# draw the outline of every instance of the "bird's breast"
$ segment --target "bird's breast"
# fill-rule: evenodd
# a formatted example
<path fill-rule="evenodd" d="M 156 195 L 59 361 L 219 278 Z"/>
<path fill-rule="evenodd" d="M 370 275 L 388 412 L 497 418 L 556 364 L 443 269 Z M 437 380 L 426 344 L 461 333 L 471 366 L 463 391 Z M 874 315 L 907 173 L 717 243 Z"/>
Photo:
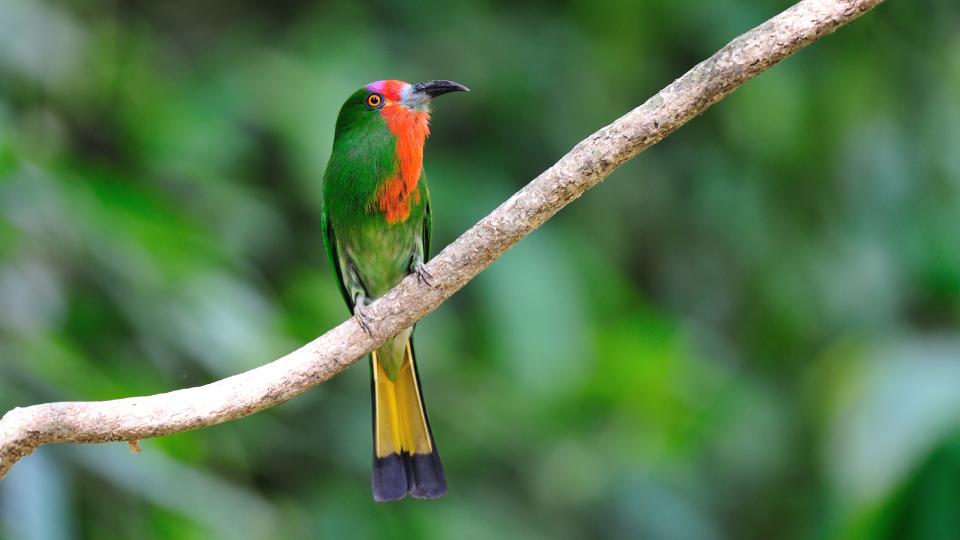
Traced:
<path fill-rule="evenodd" d="M 381 112 L 388 128 L 395 137 L 396 172 L 379 187 L 376 196 L 376 204 L 390 224 L 404 221 L 409 217 L 412 204 L 420 204 L 418 184 L 422 174 L 423 150 L 425 141 L 429 133 L 429 113 L 424 111 L 412 111 L 400 105 L 391 105 L 383 108 Z"/>
<path fill-rule="evenodd" d="M 409 272 L 412 255 L 417 248 L 422 224 L 417 225 L 411 220 L 399 225 L 378 226 L 371 224 L 358 229 L 346 239 L 346 250 L 366 288 L 369 295 L 373 298 L 379 297 L 400 282 Z"/>

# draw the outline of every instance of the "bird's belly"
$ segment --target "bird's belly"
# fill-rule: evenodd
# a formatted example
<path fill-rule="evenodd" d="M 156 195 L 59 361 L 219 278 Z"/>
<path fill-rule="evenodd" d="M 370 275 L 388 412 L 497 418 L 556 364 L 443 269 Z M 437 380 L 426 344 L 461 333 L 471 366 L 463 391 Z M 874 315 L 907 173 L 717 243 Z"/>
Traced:
<path fill-rule="evenodd" d="M 380 228 L 368 228 L 361 230 L 347 247 L 350 258 L 353 262 L 370 298 L 380 297 L 396 285 L 410 273 L 410 265 L 416 239 L 409 227 L 390 227 L 386 229 Z"/>

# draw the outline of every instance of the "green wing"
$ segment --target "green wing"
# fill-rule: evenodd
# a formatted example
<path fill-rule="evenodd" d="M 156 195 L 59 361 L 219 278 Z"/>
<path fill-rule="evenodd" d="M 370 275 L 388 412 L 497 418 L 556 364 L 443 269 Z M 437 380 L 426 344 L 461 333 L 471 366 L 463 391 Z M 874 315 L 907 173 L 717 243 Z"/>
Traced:
<path fill-rule="evenodd" d="M 347 289 L 345 280 L 340 267 L 335 233 L 327 215 L 325 207 L 321 211 L 321 215 L 323 230 L 323 238 L 326 252 L 330 263 L 333 268 L 336 275 L 339 288 L 348 308 L 352 310 L 354 306 L 350 293 Z"/>
<path fill-rule="evenodd" d="M 423 225 L 424 262 L 428 261 L 431 256 L 431 245 L 432 223 L 432 211 L 429 194 L 424 181 L 424 191 L 425 205 Z"/>

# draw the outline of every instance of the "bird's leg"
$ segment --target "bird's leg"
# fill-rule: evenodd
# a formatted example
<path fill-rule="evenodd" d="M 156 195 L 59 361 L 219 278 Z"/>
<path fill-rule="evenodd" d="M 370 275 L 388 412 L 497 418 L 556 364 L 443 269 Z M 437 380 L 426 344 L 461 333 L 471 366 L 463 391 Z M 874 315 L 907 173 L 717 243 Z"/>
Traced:
<path fill-rule="evenodd" d="M 369 336 L 373 336 L 370 324 L 373 319 L 366 311 L 366 307 L 370 301 L 362 294 L 357 294 L 354 298 L 354 304 L 353 313 L 358 322 L 361 327 Z"/>
<path fill-rule="evenodd" d="M 372 331 L 370 325 L 372 318 L 367 312 L 365 308 L 369 305 L 370 301 L 366 294 L 366 289 L 356 267 L 349 259 L 345 267 L 347 283 L 347 289 L 353 293 L 353 314 L 361 327 L 369 336 L 372 336 Z"/>
<path fill-rule="evenodd" d="M 433 276 L 427 270 L 424 262 L 418 259 L 414 259 L 412 266 L 412 270 L 416 275 L 418 282 L 427 286 L 434 287 L 432 282 Z"/>

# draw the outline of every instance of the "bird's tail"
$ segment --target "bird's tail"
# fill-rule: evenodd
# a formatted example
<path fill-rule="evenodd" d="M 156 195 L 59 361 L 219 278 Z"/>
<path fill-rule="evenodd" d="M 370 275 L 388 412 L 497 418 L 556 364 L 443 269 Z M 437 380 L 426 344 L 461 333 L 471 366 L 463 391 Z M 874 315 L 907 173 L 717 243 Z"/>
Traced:
<path fill-rule="evenodd" d="M 401 336 L 372 353 L 373 432 L 374 436 L 374 459 L 372 481 L 373 496 L 376 501 L 389 501 L 403 498 L 407 493 L 416 498 L 432 499 L 446 495 L 447 487 L 444 472 L 431 432 L 419 382 L 411 338 Z"/>

